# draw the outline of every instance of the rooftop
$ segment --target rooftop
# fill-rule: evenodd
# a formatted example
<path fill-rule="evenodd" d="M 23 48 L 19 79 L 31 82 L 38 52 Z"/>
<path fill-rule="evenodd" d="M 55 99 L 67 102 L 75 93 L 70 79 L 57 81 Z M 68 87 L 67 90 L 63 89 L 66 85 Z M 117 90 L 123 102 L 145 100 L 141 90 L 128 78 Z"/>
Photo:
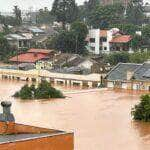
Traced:
<path fill-rule="evenodd" d="M 33 49 L 29 49 L 28 52 L 31 53 L 37 53 L 48 54 L 52 52 L 54 52 L 54 50 L 42 49 L 37 49 L 31 48 Z"/>
<path fill-rule="evenodd" d="M 16 134 L 4 135 L 0 135 L 0 144 L 8 143 L 12 142 L 23 141 L 34 139 L 46 137 L 54 136 L 62 134 L 66 133 L 65 132 L 59 131 L 55 133 L 38 133 L 28 134 L 30 133 L 24 134 Z"/>
<path fill-rule="evenodd" d="M 29 30 L 34 33 L 43 33 L 45 32 L 41 29 L 37 27 L 29 27 Z"/>
<path fill-rule="evenodd" d="M 149 81 L 150 81 L 150 63 L 145 63 L 139 67 L 135 72 L 133 76 L 134 76 L 135 80 Z"/>
<path fill-rule="evenodd" d="M 0 144 L 8 143 L 13 142 L 21 141 L 32 140 L 34 139 L 47 137 L 56 136 L 62 134 L 66 134 L 66 132 L 58 130 L 44 128 L 32 126 L 15 123 L 15 119 L 12 113 L 11 112 L 11 107 L 12 103 L 9 101 L 3 101 L 2 100 L 1 105 L 3 109 L 3 111 L 4 112 L 0 113 Z"/>
<path fill-rule="evenodd" d="M 120 63 L 114 67 L 107 75 L 107 80 L 112 80 L 110 81 L 117 80 L 127 80 L 127 71 L 134 72 L 135 72 L 135 70 L 139 68 L 142 64 L 127 63 Z"/>
<path fill-rule="evenodd" d="M 132 40 L 132 37 L 129 35 L 120 35 L 115 37 L 109 42 L 112 43 L 127 43 Z"/>
<path fill-rule="evenodd" d="M 30 63 L 34 63 L 39 60 L 46 58 L 48 57 L 44 54 L 40 53 L 34 54 L 36 53 L 23 53 L 25 54 L 21 54 L 17 56 L 10 58 L 9 61 L 13 62 L 17 62 Z"/>
<path fill-rule="evenodd" d="M 6 38 L 9 40 L 25 40 L 29 39 L 25 36 L 18 34 L 10 34 L 6 35 Z"/>
<path fill-rule="evenodd" d="M 100 30 L 100 37 L 107 37 L 107 30 Z"/>

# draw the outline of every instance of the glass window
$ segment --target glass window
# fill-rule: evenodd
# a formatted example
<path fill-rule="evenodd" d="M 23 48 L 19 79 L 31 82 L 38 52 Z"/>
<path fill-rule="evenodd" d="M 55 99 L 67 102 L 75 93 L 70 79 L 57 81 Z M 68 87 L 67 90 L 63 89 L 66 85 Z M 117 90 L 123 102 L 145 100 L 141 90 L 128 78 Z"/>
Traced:
<path fill-rule="evenodd" d="M 107 50 L 107 47 L 104 47 L 104 50 Z"/>
<path fill-rule="evenodd" d="M 95 38 L 90 38 L 90 42 L 93 43 L 95 43 Z"/>

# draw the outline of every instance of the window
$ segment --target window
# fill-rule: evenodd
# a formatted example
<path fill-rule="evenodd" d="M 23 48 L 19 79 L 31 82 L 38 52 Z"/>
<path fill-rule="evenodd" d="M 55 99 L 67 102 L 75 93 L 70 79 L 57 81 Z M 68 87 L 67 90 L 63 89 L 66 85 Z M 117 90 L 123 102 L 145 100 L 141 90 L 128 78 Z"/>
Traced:
<path fill-rule="evenodd" d="M 105 37 L 101 37 L 100 40 L 100 42 L 107 42 L 107 38 Z"/>
<path fill-rule="evenodd" d="M 22 47 L 22 41 L 19 41 L 19 47 Z"/>
<path fill-rule="evenodd" d="M 107 50 L 107 47 L 104 47 L 104 50 Z"/>
<path fill-rule="evenodd" d="M 95 38 L 90 38 L 90 42 L 93 43 L 95 43 Z"/>
<path fill-rule="evenodd" d="M 94 51 L 95 51 L 95 47 L 91 47 L 91 50 Z"/>
<path fill-rule="evenodd" d="M 102 46 L 100 46 L 99 50 L 102 50 Z"/>

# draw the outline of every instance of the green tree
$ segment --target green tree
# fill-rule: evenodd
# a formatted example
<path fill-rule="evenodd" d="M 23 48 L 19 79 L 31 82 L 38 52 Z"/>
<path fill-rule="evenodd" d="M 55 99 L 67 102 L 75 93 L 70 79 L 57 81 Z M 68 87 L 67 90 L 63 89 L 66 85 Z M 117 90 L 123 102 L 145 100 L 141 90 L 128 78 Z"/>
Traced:
<path fill-rule="evenodd" d="M 81 54 L 85 53 L 85 48 L 86 44 L 85 40 L 87 36 L 88 32 L 87 26 L 82 22 L 77 22 L 79 21 L 75 22 L 71 25 L 71 31 L 75 37 L 76 46 L 75 49 L 76 53 L 80 53 L 78 54 L 82 53 Z"/>
<path fill-rule="evenodd" d="M 105 56 L 105 61 L 111 64 L 111 65 L 115 65 L 119 63 L 120 62 L 125 63 L 129 62 L 129 53 L 125 52 L 117 52 L 115 53 L 109 54 Z"/>
<path fill-rule="evenodd" d="M 147 25 L 143 27 L 142 32 L 143 41 L 143 45 L 145 45 L 150 48 L 150 25 Z"/>
<path fill-rule="evenodd" d="M 142 48 L 143 43 L 142 36 L 140 35 L 135 35 L 137 34 L 133 35 L 133 38 L 131 42 L 132 43 L 131 46 L 133 50 L 134 48 L 134 51 L 137 51 Z"/>
<path fill-rule="evenodd" d="M 27 84 L 22 87 L 20 91 L 16 92 L 13 96 L 18 98 L 25 99 L 41 99 L 56 98 L 64 98 L 64 96 L 60 91 L 55 89 L 56 88 L 51 87 L 51 86 L 47 81 L 43 81 L 37 86 L 39 87 L 35 88 L 35 85 L 31 84 L 33 85 L 29 86 Z"/>
<path fill-rule="evenodd" d="M 143 63 L 149 59 L 150 59 L 150 51 L 148 52 L 138 52 L 131 54 L 130 55 L 130 60 L 128 60 L 132 63 Z"/>
<path fill-rule="evenodd" d="M 88 20 L 89 24 L 95 28 L 99 28 L 104 29 L 108 28 L 110 24 L 118 24 L 123 22 L 124 18 L 124 9 L 123 5 L 117 3 L 117 4 L 112 5 L 100 6 L 95 8 L 89 16 Z"/>
<path fill-rule="evenodd" d="M 47 44 L 48 48 L 53 48 L 59 51 L 61 51 L 65 53 L 73 53 L 82 54 L 86 54 L 87 52 L 85 48 L 86 44 L 85 39 L 87 35 L 88 31 L 87 27 L 84 23 L 80 22 L 74 22 L 71 26 L 71 27 L 70 31 L 63 31 L 65 30 L 60 31 L 57 35 L 51 38 L 47 41 Z"/>
<path fill-rule="evenodd" d="M 14 6 L 13 12 L 14 12 L 16 23 L 15 25 L 21 25 L 22 23 L 21 10 L 17 7 L 19 6 Z"/>
<path fill-rule="evenodd" d="M 37 16 L 36 15 L 37 21 L 37 23 L 40 24 L 48 24 L 53 22 L 54 20 L 54 15 L 53 17 L 50 11 L 49 11 L 47 7 L 43 8 L 45 9 L 40 9 Z"/>
<path fill-rule="evenodd" d="M 141 96 L 141 98 L 140 103 L 133 108 L 131 112 L 132 115 L 134 120 L 144 121 L 145 122 L 149 122 L 150 120 L 150 95 L 148 94 L 146 95 Z"/>
<path fill-rule="evenodd" d="M 131 23 L 137 25 L 141 25 L 143 23 L 145 16 L 144 17 L 144 12 L 142 4 L 142 0 L 131 0 L 131 1 L 128 5 L 126 13 L 126 19 L 128 23 Z"/>
<path fill-rule="evenodd" d="M 56 21 L 61 22 L 62 22 L 63 26 L 63 29 L 65 29 L 66 22 L 67 23 L 71 23 L 77 19 L 78 12 L 78 8 L 75 2 L 75 0 L 55 0 L 53 4 L 52 11 L 51 11 L 54 16 L 56 17 Z"/>
<path fill-rule="evenodd" d="M 125 34 L 131 35 L 135 35 L 136 31 L 140 31 L 141 29 L 141 27 L 137 25 L 131 24 L 112 24 L 108 27 L 113 28 L 119 28 L 121 32 L 123 32 Z"/>
<path fill-rule="evenodd" d="M 12 51 L 11 52 L 10 47 L 7 40 L 2 33 L 1 35 L 0 33 L 0 60 L 5 60 L 3 61 L 7 60 L 8 56 L 10 55 Z"/>

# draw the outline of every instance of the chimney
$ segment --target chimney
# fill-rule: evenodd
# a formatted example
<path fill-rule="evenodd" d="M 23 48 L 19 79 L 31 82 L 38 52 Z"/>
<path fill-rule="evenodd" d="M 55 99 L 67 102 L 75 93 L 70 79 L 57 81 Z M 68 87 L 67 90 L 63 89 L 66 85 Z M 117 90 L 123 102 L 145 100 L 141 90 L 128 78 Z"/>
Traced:
<path fill-rule="evenodd" d="M 6 121 L 13 122 L 15 121 L 13 114 L 11 112 L 11 108 L 10 110 L 12 103 L 9 101 L 3 101 L 2 100 L 1 105 L 3 108 L 3 112 L 4 113 L 0 114 L 0 121 L 5 121 L 8 122 Z"/>
<path fill-rule="evenodd" d="M 127 71 L 127 81 L 131 80 L 131 79 L 133 76 L 134 72 L 132 71 Z"/>
<path fill-rule="evenodd" d="M 15 121 L 14 115 L 11 113 L 11 107 L 12 103 L 9 101 L 3 101 L 2 100 L 1 105 L 3 109 L 3 113 L 0 113 L 0 134 L 10 134 L 14 133 Z"/>

